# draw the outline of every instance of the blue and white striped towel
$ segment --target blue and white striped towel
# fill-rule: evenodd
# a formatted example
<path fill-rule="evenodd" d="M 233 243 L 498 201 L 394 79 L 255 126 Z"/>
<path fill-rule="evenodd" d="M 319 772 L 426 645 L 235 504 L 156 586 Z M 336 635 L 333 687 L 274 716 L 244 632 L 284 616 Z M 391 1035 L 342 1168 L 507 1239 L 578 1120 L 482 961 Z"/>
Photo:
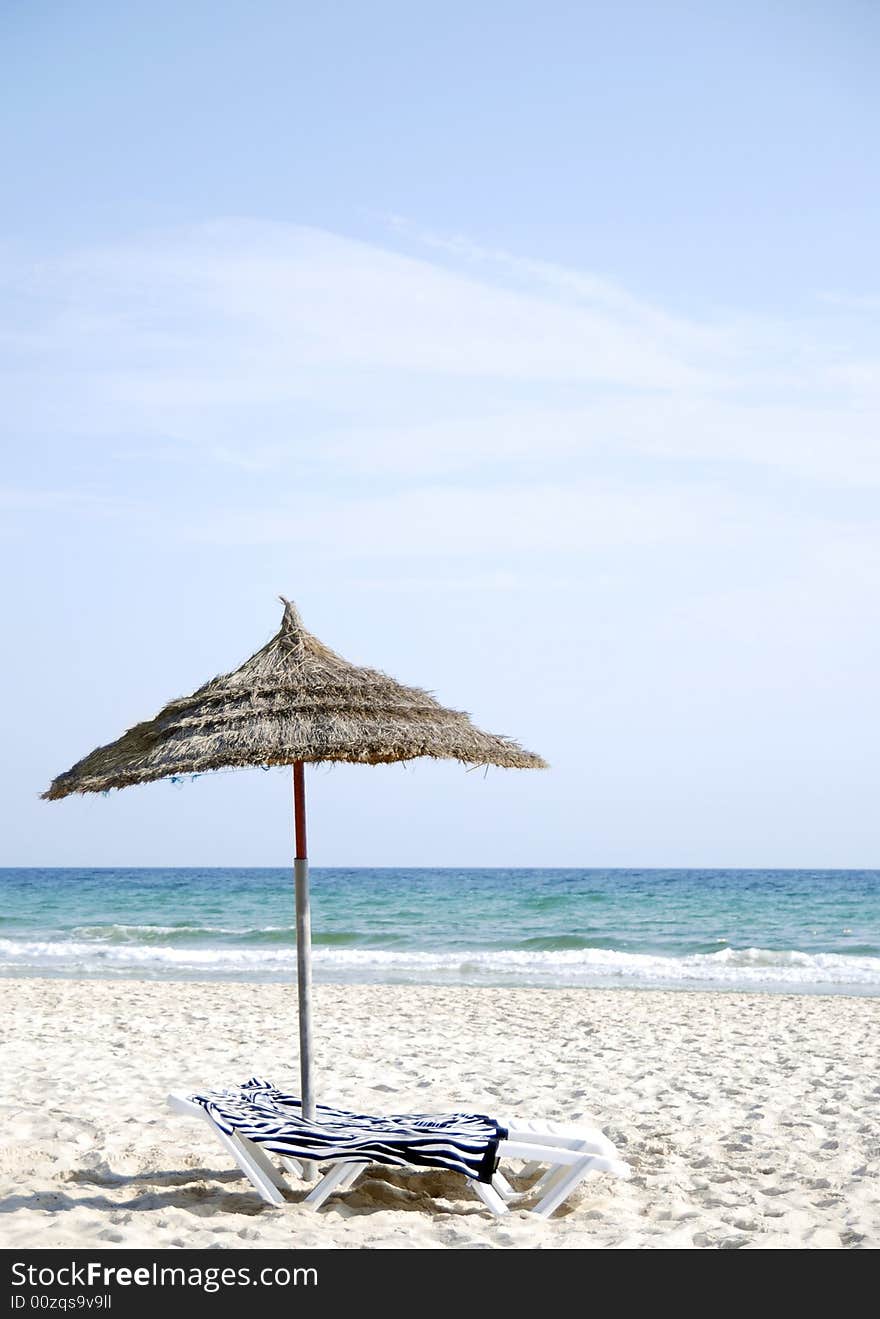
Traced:
<path fill-rule="evenodd" d="M 506 1137 L 506 1130 L 488 1115 L 472 1114 L 368 1116 L 319 1105 L 314 1122 L 303 1119 L 300 1099 L 281 1091 L 265 1080 L 253 1078 L 241 1086 L 191 1095 L 191 1100 L 203 1106 L 217 1125 L 229 1135 L 234 1131 L 277 1155 L 308 1161 L 334 1161 L 354 1159 L 394 1166 L 413 1166 L 449 1169 L 483 1182 L 490 1182 L 497 1165 L 499 1142 Z"/>

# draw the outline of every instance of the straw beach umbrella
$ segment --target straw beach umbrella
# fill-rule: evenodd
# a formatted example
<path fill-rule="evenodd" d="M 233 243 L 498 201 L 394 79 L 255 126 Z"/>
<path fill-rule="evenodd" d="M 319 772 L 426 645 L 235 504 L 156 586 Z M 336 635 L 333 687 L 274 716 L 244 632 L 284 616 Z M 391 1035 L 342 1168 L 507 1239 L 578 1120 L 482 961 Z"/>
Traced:
<path fill-rule="evenodd" d="M 304 773 L 304 763 L 339 762 L 380 764 L 426 757 L 513 768 L 542 768 L 546 762 L 508 738 L 483 732 L 463 713 L 442 707 L 428 692 L 401 684 L 383 673 L 346 662 L 305 629 L 293 603 L 283 598 L 284 612 L 281 627 L 274 637 L 235 671 L 213 678 L 190 696 L 170 701 L 155 718 L 137 725 L 111 744 L 96 749 L 54 780 L 42 797 L 53 801 L 77 793 L 101 792 L 174 776 L 239 767 L 292 765 L 295 831 L 295 899 L 301 1083 L 304 1116 L 314 1116 L 311 1028 L 311 948 Z"/>

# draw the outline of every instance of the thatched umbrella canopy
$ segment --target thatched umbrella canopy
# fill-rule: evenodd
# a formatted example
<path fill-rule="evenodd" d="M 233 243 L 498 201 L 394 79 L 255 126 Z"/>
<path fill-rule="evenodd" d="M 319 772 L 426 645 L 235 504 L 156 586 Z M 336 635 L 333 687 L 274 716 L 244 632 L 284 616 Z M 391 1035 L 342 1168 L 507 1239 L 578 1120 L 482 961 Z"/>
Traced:
<path fill-rule="evenodd" d="M 116 741 L 96 749 L 54 780 L 43 796 L 51 801 L 75 793 L 100 792 L 173 776 L 226 768 L 331 761 L 377 764 L 427 757 L 519 768 L 544 768 L 544 761 L 509 739 L 480 731 L 466 714 L 448 709 L 424 690 L 403 685 L 377 670 L 356 666 L 341 658 L 305 629 L 292 602 L 285 600 L 282 624 L 275 636 L 235 671 L 212 679 L 189 696 L 170 701 L 153 719 L 136 725 Z"/>
<path fill-rule="evenodd" d="M 545 768 L 545 761 L 508 738 L 483 732 L 463 713 L 443 707 L 427 691 L 403 685 L 379 671 L 353 665 L 335 653 L 304 628 L 294 604 L 282 598 L 285 612 L 278 633 L 235 671 L 212 679 L 191 695 L 171 701 L 153 719 L 136 725 L 116 741 L 98 748 L 54 779 L 43 797 L 53 801 L 75 793 L 101 792 L 174 776 L 228 768 L 281 765 L 293 765 L 296 829 L 297 958 L 300 1005 L 300 1051 L 304 1112 L 313 1109 L 310 1030 L 310 942 L 303 762 L 344 762 L 376 764 L 426 757 L 513 768 Z"/>

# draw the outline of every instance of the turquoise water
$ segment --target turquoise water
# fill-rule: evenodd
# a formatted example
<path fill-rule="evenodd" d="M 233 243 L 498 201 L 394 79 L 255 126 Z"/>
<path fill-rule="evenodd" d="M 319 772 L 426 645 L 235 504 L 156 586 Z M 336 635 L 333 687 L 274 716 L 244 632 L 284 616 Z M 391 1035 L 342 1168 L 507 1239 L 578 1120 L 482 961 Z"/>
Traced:
<path fill-rule="evenodd" d="M 555 986 L 596 985 L 759 988 L 805 992 L 880 993 L 880 871 L 568 870 L 312 870 L 312 913 L 315 976 L 322 980 Z M 294 973 L 293 892 L 289 869 L 25 869 L 0 871 L 0 974 L 262 981 L 291 980 Z"/>

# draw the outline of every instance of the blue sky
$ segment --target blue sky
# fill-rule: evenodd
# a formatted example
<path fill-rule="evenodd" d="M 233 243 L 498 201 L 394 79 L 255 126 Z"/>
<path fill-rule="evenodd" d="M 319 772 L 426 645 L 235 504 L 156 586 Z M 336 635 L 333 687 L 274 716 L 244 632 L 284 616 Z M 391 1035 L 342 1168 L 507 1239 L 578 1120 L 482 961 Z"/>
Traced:
<path fill-rule="evenodd" d="M 56 771 L 259 646 L 277 626 L 279 591 L 297 598 L 309 626 L 348 657 L 385 668 L 544 753 L 549 774 L 467 774 L 455 765 L 315 770 L 310 776 L 313 859 L 327 864 L 870 865 L 878 862 L 876 799 L 880 447 L 876 6 L 845 4 L 333 4 L 8 4 L 4 10 L 2 292 L 4 601 L 9 634 L 2 821 L 6 864 L 276 864 L 289 855 L 289 782 L 284 772 L 233 774 L 46 806 L 36 795 Z"/>

